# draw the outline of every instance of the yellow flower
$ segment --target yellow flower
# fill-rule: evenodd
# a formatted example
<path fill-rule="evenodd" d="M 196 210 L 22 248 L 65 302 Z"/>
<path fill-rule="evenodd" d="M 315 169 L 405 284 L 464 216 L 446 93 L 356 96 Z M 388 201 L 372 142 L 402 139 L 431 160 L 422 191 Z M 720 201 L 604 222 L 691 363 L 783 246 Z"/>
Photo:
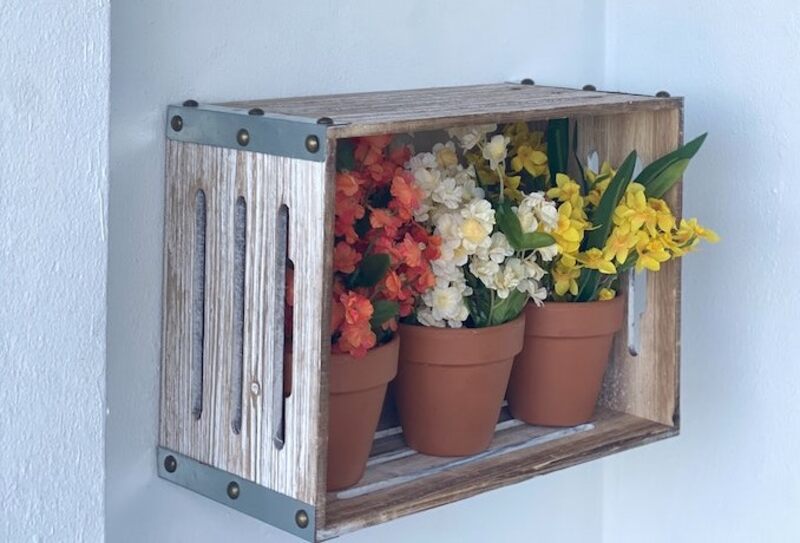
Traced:
<path fill-rule="evenodd" d="M 587 268 L 597 270 L 604 274 L 616 274 L 616 268 L 612 262 L 604 258 L 603 251 L 596 248 L 592 248 L 576 256 L 577 261 L 583 264 Z"/>
<path fill-rule="evenodd" d="M 608 288 L 601 288 L 598 293 L 598 301 L 607 301 L 612 300 L 616 297 L 616 292 L 612 289 Z"/>
<path fill-rule="evenodd" d="M 627 224 L 632 232 L 638 232 L 642 227 L 646 227 L 651 236 L 656 235 L 656 228 L 658 221 L 656 210 L 649 206 L 645 194 L 645 188 L 641 184 L 635 183 L 631 183 L 626 190 L 624 198 L 614 211 L 613 218 L 614 224 L 619 226 Z"/>
<path fill-rule="evenodd" d="M 594 183 L 588 194 L 586 198 L 587 202 L 597 207 L 604 193 L 608 187 L 611 181 L 610 177 L 595 183 Z"/>
<path fill-rule="evenodd" d="M 548 158 L 546 154 L 540 150 L 536 150 L 527 145 L 521 145 L 517 150 L 516 156 L 512 159 L 511 164 L 513 171 L 518 172 L 524 168 L 527 172 L 536 177 L 546 174 L 548 170 Z"/>
<path fill-rule="evenodd" d="M 561 202 L 570 202 L 574 208 L 583 208 L 583 200 L 580 187 L 577 183 L 564 174 L 558 173 L 556 176 L 556 186 L 547 191 L 547 196 L 556 199 Z"/>
<path fill-rule="evenodd" d="M 562 253 L 574 253 L 578 251 L 581 243 L 586 226 L 586 223 L 578 219 L 573 218 L 573 208 L 571 202 L 565 202 L 558 207 L 558 216 L 556 228 L 551 234 L 555 239 Z"/>
<path fill-rule="evenodd" d="M 458 163 L 458 158 L 454 149 L 447 146 L 443 146 L 436 154 L 436 159 L 439 166 L 443 168 L 448 168 L 454 166 Z"/>
<path fill-rule="evenodd" d="M 635 266 L 636 270 L 640 272 L 643 268 L 652 271 L 659 271 L 662 263 L 670 260 L 670 255 L 662 239 L 658 238 L 650 238 L 645 231 L 640 231 L 638 235 L 639 239 L 637 246 L 638 257 Z"/>
<path fill-rule="evenodd" d="M 628 257 L 630 250 L 636 246 L 637 242 L 637 236 L 631 232 L 629 226 L 625 225 L 623 226 L 616 226 L 607 240 L 603 251 L 603 255 L 606 260 L 611 260 L 616 259 L 619 264 L 624 264 Z"/>
<path fill-rule="evenodd" d="M 681 221 L 681 228 L 691 229 L 695 236 L 706 240 L 712 243 L 715 243 L 719 241 L 719 236 L 712 230 L 699 225 L 696 217 L 691 219 Z"/>
<path fill-rule="evenodd" d="M 670 232 L 675 226 L 676 220 L 668 205 L 664 200 L 655 198 L 648 198 L 648 204 L 655 212 L 655 218 L 658 228 L 663 232 Z"/>
<path fill-rule="evenodd" d="M 578 294 L 578 285 L 577 280 L 580 276 L 580 269 L 575 266 L 575 259 L 566 258 L 566 255 L 555 264 L 551 272 L 553 278 L 555 293 L 560 296 L 564 296 L 569 291 L 573 296 Z"/>
<path fill-rule="evenodd" d="M 616 170 L 613 170 L 608 162 L 604 161 L 599 172 L 594 172 L 591 168 L 586 168 L 584 172 L 585 177 L 590 186 L 607 179 L 609 180 L 616 174 Z"/>
<path fill-rule="evenodd" d="M 504 179 L 505 194 L 510 198 L 516 202 L 520 202 L 525 196 L 519 189 L 519 187 L 521 180 L 521 176 L 505 176 Z"/>

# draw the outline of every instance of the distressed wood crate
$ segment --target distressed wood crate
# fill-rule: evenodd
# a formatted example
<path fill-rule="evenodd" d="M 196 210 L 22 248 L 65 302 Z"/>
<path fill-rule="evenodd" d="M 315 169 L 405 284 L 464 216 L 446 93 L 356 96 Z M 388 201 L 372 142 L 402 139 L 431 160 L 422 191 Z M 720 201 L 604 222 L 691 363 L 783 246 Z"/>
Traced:
<path fill-rule="evenodd" d="M 387 418 L 377 433 L 366 475 L 356 487 L 335 493 L 326 493 L 328 334 L 336 141 L 356 136 L 429 131 L 480 123 L 532 122 L 567 117 L 578 130 L 579 156 L 595 152 L 617 164 L 634 148 L 645 164 L 682 144 L 682 99 L 515 84 L 489 85 L 267 100 L 203 106 L 191 101 L 169 108 L 167 123 L 166 211 L 163 352 L 158 475 L 311 541 L 319 541 L 677 434 L 679 430 L 680 262 L 672 259 L 630 300 L 646 300 L 641 320 L 631 313 L 629 321 L 639 323 L 639 355 L 630 355 L 628 330 L 618 335 L 595 421 L 569 430 L 531 427 L 502 414 L 491 449 L 475 458 L 447 459 L 427 457 L 405 448 L 400 429 Z M 295 268 L 294 357 L 292 395 L 284 400 L 282 392 L 284 271 L 287 257 Z M 676 214 L 681 214 L 680 184 L 666 197 Z"/>

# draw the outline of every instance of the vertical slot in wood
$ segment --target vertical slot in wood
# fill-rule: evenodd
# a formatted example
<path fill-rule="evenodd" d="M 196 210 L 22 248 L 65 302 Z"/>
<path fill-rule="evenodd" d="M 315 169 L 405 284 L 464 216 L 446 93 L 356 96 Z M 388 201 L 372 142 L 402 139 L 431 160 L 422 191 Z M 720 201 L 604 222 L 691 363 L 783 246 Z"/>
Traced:
<path fill-rule="evenodd" d="M 195 221 L 192 272 L 192 319 L 191 378 L 191 410 L 195 419 L 200 419 L 203 408 L 203 378 L 205 322 L 205 297 L 207 209 L 206 196 L 203 190 L 198 190 L 195 199 Z"/>
<path fill-rule="evenodd" d="M 231 370 L 231 382 L 233 407 L 232 412 L 232 429 L 235 434 L 240 434 L 242 421 L 243 370 L 244 358 L 244 315 L 245 293 L 245 268 L 247 259 L 246 248 L 247 234 L 246 229 L 247 207 L 244 197 L 240 197 L 236 200 L 234 218 L 234 340 Z"/>
<path fill-rule="evenodd" d="M 270 407 L 270 416 L 276 421 L 273 442 L 277 449 L 282 449 L 285 442 L 285 406 L 286 400 L 284 378 L 285 327 L 289 327 L 289 338 L 294 327 L 290 316 L 288 320 L 285 309 L 286 297 L 286 287 L 287 277 L 291 278 L 294 275 L 287 275 L 287 266 L 290 262 L 287 257 L 289 244 L 288 240 L 289 236 L 288 227 L 289 212 L 286 205 L 281 205 L 278 211 L 276 225 L 275 267 L 274 268 L 278 276 L 276 283 L 278 290 L 275 299 L 276 306 L 275 311 L 278 316 L 277 323 L 275 330 L 271 331 L 274 335 L 275 347 L 273 351 L 276 358 L 270 362 L 274 365 L 274 380 L 272 384 Z M 293 357 L 290 362 L 294 364 Z"/>

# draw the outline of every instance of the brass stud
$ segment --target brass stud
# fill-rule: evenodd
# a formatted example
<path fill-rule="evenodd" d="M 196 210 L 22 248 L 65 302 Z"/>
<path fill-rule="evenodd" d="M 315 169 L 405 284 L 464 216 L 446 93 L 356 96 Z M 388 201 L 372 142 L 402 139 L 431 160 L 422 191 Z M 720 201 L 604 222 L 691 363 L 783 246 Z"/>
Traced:
<path fill-rule="evenodd" d="M 183 106 L 186 107 L 198 107 L 198 105 L 199 105 L 197 101 L 193 99 L 190 99 L 183 102 Z"/>
<path fill-rule="evenodd" d="M 525 85 L 535 85 L 535 83 L 533 79 L 529 78 L 525 78 L 520 81 L 520 84 Z"/>
<path fill-rule="evenodd" d="M 596 85 L 589 84 L 587 84 L 582 87 L 582 90 L 587 91 L 595 91 L 598 89 L 594 86 Z"/>
<path fill-rule="evenodd" d="M 183 126 L 183 120 L 181 116 L 177 115 L 176 115 L 171 118 L 170 123 L 172 129 L 176 132 L 178 132 L 182 130 Z"/>
<path fill-rule="evenodd" d="M 319 149 L 320 144 L 317 135 L 308 135 L 305 140 L 305 146 L 309 153 L 316 153 Z"/>
<path fill-rule="evenodd" d="M 260 108 L 253 108 L 248 111 L 248 115 L 255 116 L 263 116 L 264 114 L 264 110 Z"/>
<path fill-rule="evenodd" d="M 227 489 L 227 494 L 230 499 L 234 500 L 238 498 L 240 494 L 240 488 L 238 484 L 234 480 L 228 484 Z"/>
<path fill-rule="evenodd" d="M 659 98 L 668 98 L 671 96 L 669 92 L 662 90 L 660 91 L 658 91 L 655 96 Z"/>
<path fill-rule="evenodd" d="M 249 144 L 250 138 L 249 132 L 245 129 L 240 129 L 237 134 L 237 141 L 240 146 L 246 146 Z"/>
<path fill-rule="evenodd" d="M 173 455 L 167 455 L 164 460 L 164 468 L 168 473 L 172 473 L 176 471 L 177 467 L 177 461 Z"/>
<path fill-rule="evenodd" d="M 309 517 L 306 511 L 301 509 L 297 511 L 295 517 L 295 521 L 298 527 L 304 529 L 309 525 Z"/>
<path fill-rule="evenodd" d="M 329 117 L 321 117 L 316 120 L 317 124 L 324 125 L 332 125 L 333 123 L 333 119 Z"/>

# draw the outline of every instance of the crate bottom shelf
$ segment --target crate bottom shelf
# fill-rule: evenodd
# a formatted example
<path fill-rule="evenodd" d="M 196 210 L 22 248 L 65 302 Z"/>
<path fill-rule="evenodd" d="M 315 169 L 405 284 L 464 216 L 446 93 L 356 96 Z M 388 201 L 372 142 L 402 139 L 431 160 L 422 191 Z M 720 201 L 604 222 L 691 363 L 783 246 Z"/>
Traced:
<path fill-rule="evenodd" d="M 533 477 L 678 434 L 677 428 L 605 408 L 599 408 L 594 419 L 590 423 L 570 428 L 553 428 L 529 426 L 510 417 L 505 410 L 497 426 L 495 437 L 489 450 L 478 455 L 462 458 L 439 458 L 420 454 L 406 447 L 399 428 L 378 432 L 365 475 L 356 487 L 327 494 L 325 527 L 319 534 L 322 541 L 362 528 L 388 521 L 405 515 L 439 506 Z"/>

